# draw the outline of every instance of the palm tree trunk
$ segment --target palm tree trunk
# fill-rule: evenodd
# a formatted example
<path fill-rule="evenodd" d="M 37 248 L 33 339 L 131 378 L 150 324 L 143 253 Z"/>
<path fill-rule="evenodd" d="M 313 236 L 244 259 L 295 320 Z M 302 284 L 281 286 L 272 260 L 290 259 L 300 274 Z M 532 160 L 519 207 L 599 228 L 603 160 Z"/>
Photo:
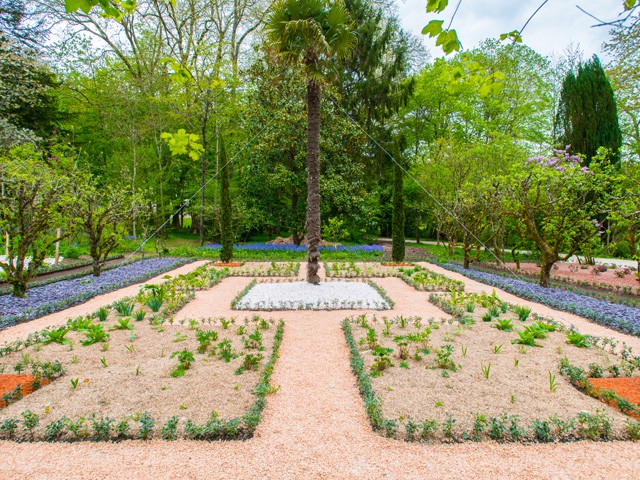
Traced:
<path fill-rule="evenodd" d="M 320 167 L 319 150 L 321 113 L 320 109 L 321 99 L 320 85 L 315 80 L 309 80 L 307 84 L 307 147 L 306 158 L 308 181 L 307 212 L 306 226 L 307 232 L 307 282 L 317 284 L 321 281 L 318 273 L 320 256 L 318 248 L 321 237 L 320 198 L 319 185 Z"/>

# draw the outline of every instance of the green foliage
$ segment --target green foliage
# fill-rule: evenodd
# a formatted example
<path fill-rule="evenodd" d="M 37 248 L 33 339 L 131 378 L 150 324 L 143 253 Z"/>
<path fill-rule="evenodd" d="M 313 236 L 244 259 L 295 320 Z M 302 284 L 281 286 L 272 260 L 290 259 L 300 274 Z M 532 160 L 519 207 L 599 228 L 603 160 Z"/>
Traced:
<path fill-rule="evenodd" d="M 393 205 L 392 228 L 392 260 L 396 262 L 403 262 L 405 255 L 405 237 L 404 233 L 405 227 L 405 218 L 403 192 L 403 171 L 399 163 L 401 160 L 397 154 L 393 167 L 393 173 L 394 177 L 393 186 Z M 400 148 L 396 146 L 396 151 L 400 153 Z"/>
<path fill-rule="evenodd" d="M 570 344 L 579 348 L 590 348 L 589 335 L 583 335 L 576 331 L 573 330 L 566 333 L 567 339 L 566 343 Z"/>

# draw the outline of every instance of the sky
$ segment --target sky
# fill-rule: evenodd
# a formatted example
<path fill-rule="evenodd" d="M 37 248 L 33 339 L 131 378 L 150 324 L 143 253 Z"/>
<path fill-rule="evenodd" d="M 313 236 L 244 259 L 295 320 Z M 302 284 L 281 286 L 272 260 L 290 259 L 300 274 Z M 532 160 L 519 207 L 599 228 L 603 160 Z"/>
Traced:
<path fill-rule="evenodd" d="M 586 59 L 597 53 L 606 62 L 606 56 L 602 55 L 602 45 L 608 38 L 608 28 L 603 27 L 592 28 L 596 21 L 579 10 L 578 5 L 593 15 L 606 21 L 614 20 L 622 10 L 622 0 L 549 0 L 547 4 L 537 13 L 523 32 L 524 43 L 543 55 L 561 54 L 570 43 L 579 45 Z M 532 13 L 539 7 L 543 0 L 463 0 L 451 27 L 456 29 L 464 49 L 472 49 L 487 37 L 497 38 L 500 34 L 520 29 Z M 432 58 L 443 56 L 442 51 L 434 45 L 436 41 L 420 34 L 422 29 L 431 19 L 443 19 L 448 24 L 456 4 L 457 0 L 449 0 L 449 6 L 441 15 L 426 14 L 426 0 L 396 0 L 400 21 L 405 29 L 423 38 Z"/>

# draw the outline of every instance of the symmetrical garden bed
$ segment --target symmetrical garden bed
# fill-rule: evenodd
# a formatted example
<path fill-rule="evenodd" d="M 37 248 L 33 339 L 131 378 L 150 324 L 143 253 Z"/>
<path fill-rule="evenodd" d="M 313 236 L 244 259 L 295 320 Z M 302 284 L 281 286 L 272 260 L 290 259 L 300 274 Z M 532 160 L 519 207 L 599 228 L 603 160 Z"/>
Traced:
<path fill-rule="evenodd" d="M 0 329 L 28 320 L 66 308 L 77 303 L 83 302 L 95 296 L 146 280 L 159 274 L 190 262 L 193 260 L 179 258 L 167 257 L 144 259 L 103 272 L 99 277 L 95 277 L 91 274 L 76 278 L 58 281 L 28 289 L 25 298 L 16 298 L 10 295 L 0 296 Z"/>
<path fill-rule="evenodd" d="M 619 371 L 628 376 L 639 376 L 640 359 L 610 340 L 587 337 L 574 331 L 565 331 L 551 319 L 543 319 L 530 314 L 529 309 L 501 302 L 497 296 L 457 293 L 450 295 L 432 295 L 430 300 L 455 316 L 449 319 L 424 319 L 416 317 L 387 318 L 374 315 L 362 315 L 346 319 L 342 324 L 351 352 L 351 360 L 373 427 L 387 435 L 413 440 L 454 441 L 491 439 L 501 441 L 563 441 L 579 439 L 639 438 L 640 425 L 628 416 L 588 395 L 575 386 L 562 365 L 569 364 L 590 372 Z"/>
<path fill-rule="evenodd" d="M 121 300 L 88 316 L 70 320 L 66 326 L 31 334 L 25 341 L 13 342 L 0 348 L 0 372 L 37 372 L 45 364 L 60 365 L 62 377 L 27 396 L 10 398 L 7 407 L 0 409 L 0 437 L 27 440 L 73 441 L 142 438 L 238 439 L 250 436 L 260 419 L 283 330 L 283 322 L 254 316 L 250 318 L 201 318 L 175 322 L 173 314 L 193 298 L 195 289 L 211 287 L 226 275 L 226 271 L 202 267 L 189 274 L 180 276 L 160 286 L 144 286 L 137 298 Z"/>
<path fill-rule="evenodd" d="M 464 290 L 464 286 L 463 282 L 451 279 L 444 275 L 439 274 L 417 265 L 404 266 L 386 265 L 380 263 L 348 262 L 325 262 L 324 264 L 327 277 L 334 278 L 399 277 L 410 285 L 419 290 L 428 291 L 446 291 L 455 290 L 460 291 Z"/>
<path fill-rule="evenodd" d="M 236 268 L 230 269 L 229 276 L 258 277 L 293 277 L 297 276 L 300 268 L 300 262 L 247 262 Z"/>
<path fill-rule="evenodd" d="M 232 302 L 231 307 L 238 310 L 270 311 L 275 310 L 326 310 L 349 309 L 369 309 L 384 310 L 392 308 L 393 302 L 379 286 L 373 282 L 343 281 L 325 281 L 315 285 L 303 281 L 291 282 L 257 282 L 253 280 Z"/>

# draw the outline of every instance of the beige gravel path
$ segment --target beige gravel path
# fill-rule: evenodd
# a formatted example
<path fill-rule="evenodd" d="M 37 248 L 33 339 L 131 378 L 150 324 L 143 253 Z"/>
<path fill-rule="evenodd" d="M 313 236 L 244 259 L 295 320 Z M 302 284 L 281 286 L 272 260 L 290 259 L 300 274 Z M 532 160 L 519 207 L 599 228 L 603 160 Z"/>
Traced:
<path fill-rule="evenodd" d="M 125 442 L 118 444 L 18 444 L 0 441 L 0 479 L 67 479 L 72 478 L 113 479 L 272 479 L 360 478 L 481 479 L 513 478 L 518 479 L 572 479 L 595 478 L 639 479 L 640 467 L 640 444 L 616 442 L 608 443 L 582 443 L 550 445 L 499 445 L 490 443 L 450 445 L 422 445 L 384 439 L 371 431 L 349 365 L 348 352 L 339 323 L 350 311 L 324 312 L 274 312 L 273 316 L 286 320 L 284 341 L 272 381 L 280 390 L 269 398 L 265 414 L 254 439 L 246 442 Z M 416 291 L 395 277 L 376 280 L 396 302 L 396 308 L 383 314 L 416 314 L 425 317 L 445 315 L 426 301 L 428 294 Z M 247 278 L 230 278 L 206 292 L 200 292 L 182 314 L 229 315 L 228 303 L 246 284 Z"/>

